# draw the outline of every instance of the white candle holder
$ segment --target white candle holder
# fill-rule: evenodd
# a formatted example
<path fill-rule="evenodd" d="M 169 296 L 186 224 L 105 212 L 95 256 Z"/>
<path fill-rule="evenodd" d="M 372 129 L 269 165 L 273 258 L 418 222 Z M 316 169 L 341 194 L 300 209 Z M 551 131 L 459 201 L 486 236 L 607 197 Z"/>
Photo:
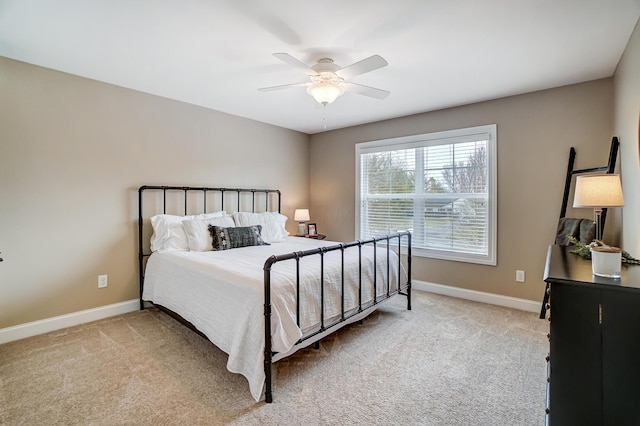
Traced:
<path fill-rule="evenodd" d="M 598 276 L 617 279 L 621 277 L 621 253 L 621 249 L 617 247 L 603 246 L 598 246 L 596 247 L 591 247 L 592 269 L 592 273 Z"/>

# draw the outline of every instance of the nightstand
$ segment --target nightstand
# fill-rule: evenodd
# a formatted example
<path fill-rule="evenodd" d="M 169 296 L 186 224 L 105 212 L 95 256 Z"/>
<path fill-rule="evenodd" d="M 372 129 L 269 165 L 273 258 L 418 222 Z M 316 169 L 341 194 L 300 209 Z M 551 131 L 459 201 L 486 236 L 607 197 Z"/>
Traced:
<path fill-rule="evenodd" d="M 315 239 L 322 240 L 326 238 L 326 235 L 321 234 L 317 234 L 313 235 L 305 234 L 307 235 L 296 235 L 296 237 L 309 238 Z"/>

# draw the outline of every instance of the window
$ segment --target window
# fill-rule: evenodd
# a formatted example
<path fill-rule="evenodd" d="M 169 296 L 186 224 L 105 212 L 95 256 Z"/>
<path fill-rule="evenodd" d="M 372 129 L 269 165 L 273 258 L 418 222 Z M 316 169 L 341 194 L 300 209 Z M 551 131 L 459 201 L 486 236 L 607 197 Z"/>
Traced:
<path fill-rule="evenodd" d="M 356 144 L 356 238 L 364 239 L 379 235 L 408 229 L 412 230 L 413 253 L 419 256 L 496 265 L 496 124 L 477 127 Z"/>

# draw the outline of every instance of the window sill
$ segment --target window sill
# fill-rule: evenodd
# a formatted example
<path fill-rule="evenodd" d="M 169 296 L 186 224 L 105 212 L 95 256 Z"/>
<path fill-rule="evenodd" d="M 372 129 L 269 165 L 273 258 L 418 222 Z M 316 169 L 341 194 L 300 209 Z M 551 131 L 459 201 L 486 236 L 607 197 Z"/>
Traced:
<path fill-rule="evenodd" d="M 474 255 L 463 253 L 429 250 L 428 249 L 412 247 L 412 256 L 427 258 L 432 259 L 453 261 L 460 262 L 493 266 L 497 264 L 496 260 L 488 256 L 478 255 Z"/>

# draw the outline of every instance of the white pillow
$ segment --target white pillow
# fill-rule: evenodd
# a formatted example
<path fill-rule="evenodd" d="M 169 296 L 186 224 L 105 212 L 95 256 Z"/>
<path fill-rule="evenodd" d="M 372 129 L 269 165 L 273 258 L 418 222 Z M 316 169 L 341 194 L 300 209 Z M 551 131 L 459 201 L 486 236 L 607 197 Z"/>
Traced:
<path fill-rule="evenodd" d="M 213 243 L 211 234 L 208 228 L 209 225 L 224 227 L 233 227 L 235 226 L 233 218 L 229 215 L 224 216 L 209 218 L 208 219 L 198 218 L 186 220 L 182 222 L 188 241 L 189 250 L 194 251 L 207 251 L 213 249 Z"/>
<path fill-rule="evenodd" d="M 285 228 L 287 217 L 277 212 L 264 212 L 260 213 L 236 212 L 233 216 L 236 226 L 243 226 L 262 225 L 262 231 L 261 235 L 263 240 L 268 243 L 273 243 L 285 241 L 286 238 L 289 234 Z"/>
<path fill-rule="evenodd" d="M 223 216 L 227 213 L 223 211 L 196 215 L 179 216 L 164 214 L 156 215 L 150 218 L 153 230 L 153 233 L 150 240 L 150 247 L 152 251 L 158 251 L 189 250 L 188 240 L 182 224 L 183 221 L 196 218 L 200 218 L 204 219 Z"/>

